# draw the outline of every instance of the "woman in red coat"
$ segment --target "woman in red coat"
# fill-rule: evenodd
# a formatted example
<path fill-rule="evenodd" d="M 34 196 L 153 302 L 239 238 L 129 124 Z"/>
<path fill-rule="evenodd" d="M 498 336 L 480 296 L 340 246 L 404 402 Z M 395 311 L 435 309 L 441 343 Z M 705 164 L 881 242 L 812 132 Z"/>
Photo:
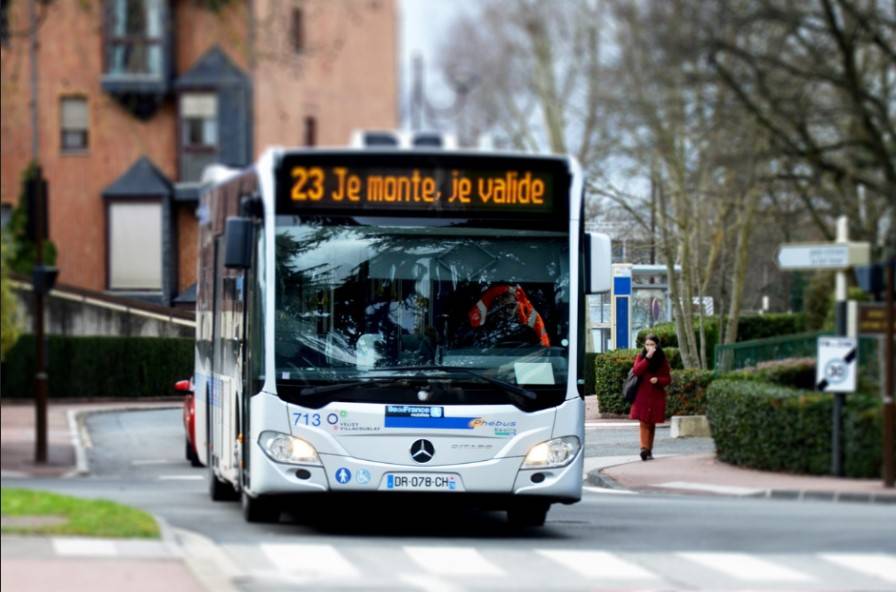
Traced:
<path fill-rule="evenodd" d="M 653 459 L 652 453 L 656 424 L 665 421 L 666 394 L 665 387 L 671 383 L 670 366 L 656 335 L 650 333 L 645 340 L 645 346 L 635 359 L 632 372 L 639 377 L 636 398 L 631 408 L 630 418 L 640 420 L 640 433 L 641 457 L 644 461 Z"/>

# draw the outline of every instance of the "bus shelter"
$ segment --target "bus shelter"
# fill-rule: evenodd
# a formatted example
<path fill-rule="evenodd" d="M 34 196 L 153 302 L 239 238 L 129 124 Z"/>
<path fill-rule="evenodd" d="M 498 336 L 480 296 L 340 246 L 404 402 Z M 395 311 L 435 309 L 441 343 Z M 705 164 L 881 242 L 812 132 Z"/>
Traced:
<path fill-rule="evenodd" d="M 598 353 L 610 350 L 636 347 L 637 335 L 642 329 L 672 320 L 672 308 L 669 293 L 668 271 L 665 265 L 619 263 L 613 265 L 613 279 L 611 291 L 589 296 L 588 317 L 590 338 L 586 351 Z"/>

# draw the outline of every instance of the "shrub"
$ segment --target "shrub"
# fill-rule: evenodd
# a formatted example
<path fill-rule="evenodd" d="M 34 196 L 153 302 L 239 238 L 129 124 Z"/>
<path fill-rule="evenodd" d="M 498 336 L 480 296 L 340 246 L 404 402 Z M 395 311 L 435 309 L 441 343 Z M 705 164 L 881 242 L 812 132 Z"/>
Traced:
<path fill-rule="evenodd" d="M 724 378 L 759 381 L 808 390 L 814 390 L 815 386 L 816 362 L 815 358 L 788 358 L 763 362 L 754 367 L 727 373 Z"/>
<path fill-rule="evenodd" d="M 683 367 L 679 348 L 675 347 L 663 347 L 663 350 L 669 362 L 671 370 L 682 369 Z"/>
<path fill-rule="evenodd" d="M 672 378 L 671 383 L 667 389 L 667 395 L 666 417 L 668 418 L 674 415 L 704 415 L 706 411 L 706 390 L 713 380 L 714 376 L 711 371 L 695 369 L 672 370 Z"/>
<path fill-rule="evenodd" d="M 831 462 L 831 429 L 832 395 L 800 390 L 755 380 L 720 379 L 711 383 L 707 391 L 707 412 L 719 460 L 732 464 L 766 470 L 813 474 L 829 474 Z M 881 463 L 880 407 L 873 397 L 857 395 L 847 397 L 844 421 L 844 464 L 847 476 L 871 478 L 879 476 Z"/>
<path fill-rule="evenodd" d="M 806 328 L 806 318 L 804 313 L 767 313 L 760 315 L 744 315 L 739 319 L 737 341 L 747 341 L 804 332 Z"/>
<path fill-rule="evenodd" d="M 676 329 L 675 324 L 670 322 L 656 325 L 654 327 L 643 329 L 638 333 L 637 340 L 638 346 L 642 347 L 647 334 L 654 333 L 660 340 L 662 347 L 666 350 L 673 348 L 678 355 L 677 360 L 678 367 L 681 367 L 681 359 L 678 353 L 680 346 Z M 704 319 L 704 332 L 706 339 L 706 349 L 707 361 L 711 368 L 714 361 L 714 350 L 718 340 L 718 323 L 716 318 L 708 317 Z M 699 329 L 695 328 L 695 335 L 699 334 Z"/>
<path fill-rule="evenodd" d="M 48 389 L 50 397 L 146 397 L 172 394 L 173 384 L 179 379 L 190 377 L 193 373 L 193 340 L 188 338 L 139 337 L 92 337 L 48 336 Z M 32 334 L 20 338 L 8 354 L 2 377 L 2 392 L 5 397 L 31 397 L 35 367 L 34 363 L 35 343 Z"/>
<path fill-rule="evenodd" d="M 636 344 L 639 348 L 643 347 L 646 336 L 651 333 L 655 334 L 660 340 L 661 344 L 664 349 L 668 347 L 679 347 L 678 341 L 678 337 L 675 324 L 671 322 L 656 324 L 658 325 L 643 329 L 638 332 Z"/>
<path fill-rule="evenodd" d="M 783 335 L 788 335 L 804 331 L 806 327 L 806 316 L 801 313 L 771 313 L 760 315 L 743 315 L 738 322 L 737 342 Z M 642 346 L 647 333 L 655 333 L 664 347 L 679 347 L 678 337 L 674 323 L 662 323 L 650 328 L 640 330 L 637 337 L 638 346 Z M 713 368 L 715 361 L 715 349 L 719 341 L 719 333 L 718 318 L 714 317 L 704 318 L 704 332 L 706 339 L 706 351 L 708 367 Z M 699 332 L 695 326 L 695 335 Z"/>
<path fill-rule="evenodd" d="M 621 391 L 623 382 L 639 350 L 633 349 L 614 350 L 596 355 L 594 360 L 595 390 L 598 400 L 600 413 L 621 414 L 628 413 L 630 405 L 624 401 Z"/>

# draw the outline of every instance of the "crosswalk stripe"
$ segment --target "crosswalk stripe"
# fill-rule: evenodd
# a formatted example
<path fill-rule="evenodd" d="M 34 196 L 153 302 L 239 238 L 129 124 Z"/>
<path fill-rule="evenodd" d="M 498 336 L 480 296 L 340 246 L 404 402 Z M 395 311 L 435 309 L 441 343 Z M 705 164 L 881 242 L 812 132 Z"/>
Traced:
<path fill-rule="evenodd" d="M 740 580 L 753 581 L 776 581 L 801 582 L 814 580 L 810 576 L 783 566 L 743 553 L 687 552 L 676 554 L 686 559 Z"/>
<path fill-rule="evenodd" d="M 282 572 L 294 575 L 300 575 L 331 579 L 356 578 L 360 575 L 356 568 L 340 553 L 331 545 L 309 544 L 281 544 L 262 544 L 261 549 L 267 558 Z"/>
<path fill-rule="evenodd" d="M 418 564 L 431 573 L 438 575 L 501 575 L 505 573 L 500 568 L 487 560 L 475 549 L 456 547 L 405 546 L 404 551 Z"/>
<path fill-rule="evenodd" d="M 115 541 L 75 537 L 67 537 L 65 538 L 53 538 L 52 542 L 55 554 L 62 556 L 101 557 L 112 557 L 118 554 Z"/>
<path fill-rule="evenodd" d="M 611 553 L 600 551 L 558 550 L 537 549 L 537 553 L 556 562 L 586 578 L 597 578 L 614 580 L 645 579 L 657 579 L 658 576 L 633 563 L 626 561 Z"/>
<path fill-rule="evenodd" d="M 890 582 L 896 583 L 896 557 L 879 554 L 857 554 L 835 553 L 819 554 L 822 559 L 861 573 L 875 577 Z"/>
<path fill-rule="evenodd" d="M 456 586 L 436 576 L 432 576 L 424 574 L 406 574 L 399 574 L 399 579 L 406 584 L 415 588 L 418 588 L 427 592 L 463 592 L 463 589 Z"/>

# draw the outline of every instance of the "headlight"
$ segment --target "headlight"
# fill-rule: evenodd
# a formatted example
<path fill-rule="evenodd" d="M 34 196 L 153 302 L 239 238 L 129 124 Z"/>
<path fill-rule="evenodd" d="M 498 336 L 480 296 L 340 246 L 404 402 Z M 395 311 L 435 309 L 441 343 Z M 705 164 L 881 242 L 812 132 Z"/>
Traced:
<path fill-rule="evenodd" d="M 272 460 L 282 463 L 306 465 L 320 465 L 320 459 L 314 447 L 304 440 L 287 434 L 271 431 L 265 431 L 260 434 L 258 441 L 262 449 Z"/>
<path fill-rule="evenodd" d="M 579 438 L 575 436 L 567 436 L 540 443 L 532 447 L 527 454 L 521 468 L 526 469 L 561 467 L 569 464 L 581 448 Z"/>

